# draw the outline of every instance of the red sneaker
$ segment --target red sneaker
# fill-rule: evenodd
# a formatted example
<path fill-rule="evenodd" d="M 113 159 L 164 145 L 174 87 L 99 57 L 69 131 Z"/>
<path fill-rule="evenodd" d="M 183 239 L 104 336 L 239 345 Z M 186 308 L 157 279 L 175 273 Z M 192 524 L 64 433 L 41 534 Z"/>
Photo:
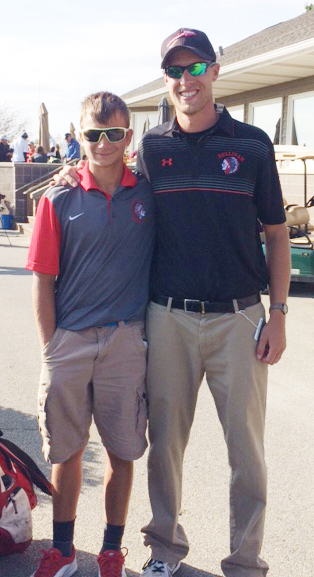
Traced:
<path fill-rule="evenodd" d="M 97 559 L 99 567 L 98 570 L 98 577 L 127 577 L 125 569 L 124 564 L 125 555 L 122 554 L 121 550 L 107 550 L 102 553 L 100 553 Z"/>
<path fill-rule="evenodd" d="M 54 548 L 42 552 L 43 554 L 40 564 L 37 570 L 31 577 L 71 577 L 77 570 L 77 564 L 75 550 L 73 546 L 71 557 L 67 557 L 63 556 L 59 550 Z"/>

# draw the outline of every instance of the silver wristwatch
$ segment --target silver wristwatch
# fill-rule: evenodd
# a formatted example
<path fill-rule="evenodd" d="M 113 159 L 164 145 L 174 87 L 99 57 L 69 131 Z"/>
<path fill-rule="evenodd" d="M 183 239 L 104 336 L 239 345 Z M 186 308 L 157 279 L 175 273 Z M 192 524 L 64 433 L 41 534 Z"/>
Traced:
<path fill-rule="evenodd" d="M 288 313 L 288 307 L 286 303 L 275 303 L 270 305 L 269 312 L 272 310 L 278 309 L 279 310 L 285 315 Z"/>

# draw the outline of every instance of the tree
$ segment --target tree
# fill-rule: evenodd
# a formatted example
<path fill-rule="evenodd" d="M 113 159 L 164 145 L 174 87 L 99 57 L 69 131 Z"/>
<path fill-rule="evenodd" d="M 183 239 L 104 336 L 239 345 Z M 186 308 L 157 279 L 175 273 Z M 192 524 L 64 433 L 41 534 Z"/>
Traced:
<path fill-rule="evenodd" d="M 314 4 L 312 3 L 310 4 L 306 4 L 305 6 L 305 10 L 308 11 L 314 9 Z"/>
<path fill-rule="evenodd" d="M 26 117 L 22 117 L 20 113 L 15 110 L 9 105 L 6 103 L 0 103 L 0 134 L 6 135 L 9 141 L 12 142 L 14 138 L 22 134 L 25 129 L 28 133 L 28 126 L 30 123 L 30 119 Z"/>

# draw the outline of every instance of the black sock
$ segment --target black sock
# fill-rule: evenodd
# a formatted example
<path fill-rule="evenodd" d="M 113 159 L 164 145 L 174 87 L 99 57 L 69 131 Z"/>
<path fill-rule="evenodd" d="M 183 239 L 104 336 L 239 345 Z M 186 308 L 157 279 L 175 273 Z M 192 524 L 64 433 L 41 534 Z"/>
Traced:
<path fill-rule="evenodd" d="M 74 526 L 75 520 L 71 521 L 65 522 L 59 522 L 53 521 L 53 547 L 61 551 L 62 555 L 66 557 L 70 557 L 72 553 L 73 540 L 74 532 Z"/>
<path fill-rule="evenodd" d="M 101 551 L 102 553 L 107 550 L 120 550 L 123 535 L 125 526 L 117 526 L 106 523 L 108 524 L 105 524 L 103 545 Z"/>

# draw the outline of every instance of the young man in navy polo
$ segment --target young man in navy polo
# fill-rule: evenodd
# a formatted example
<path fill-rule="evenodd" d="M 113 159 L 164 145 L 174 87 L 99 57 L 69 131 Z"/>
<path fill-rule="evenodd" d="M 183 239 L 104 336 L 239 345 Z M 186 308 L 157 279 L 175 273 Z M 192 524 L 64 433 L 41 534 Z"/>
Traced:
<path fill-rule="evenodd" d="M 169 577 L 175 573 L 190 548 L 183 527 L 178 523 L 181 506 L 183 459 L 191 428 L 200 384 L 204 376 L 213 395 L 226 440 L 231 471 L 230 494 L 230 554 L 221 562 L 225 577 L 265 577 L 269 566 L 260 556 L 263 537 L 266 500 L 266 470 L 263 445 L 267 386 L 267 366 L 278 362 L 285 348 L 285 315 L 290 276 L 290 253 L 284 210 L 272 143 L 263 130 L 234 120 L 223 106 L 214 104 L 212 88 L 220 73 L 215 52 L 205 33 L 191 29 L 179 29 L 162 43 L 162 70 L 176 113 L 173 120 L 147 132 L 139 146 L 137 166 L 150 182 L 155 194 L 157 221 L 157 244 L 153 261 L 152 300 L 148 308 L 147 331 L 149 346 L 148 370 L 149 428 L 150 449 L 148 463 L 149 492 L 153 515 L 149 524 L 143 528 L 145 543 L 151 550 L 151 558 L 144 567 L 144 577 Z M 267 323 L 259 294 L 269 285 L 270 313 Z M 263 254 L 259 233 L 260 221 L 264 228 L 266 243 L 266 261 Z M 72 177 L 62 170 L 63 177 L 73 182 L 75 171 L 71 168 Z"/>
<path fill-rule="evenodd" d="M 81 484 L 83 452 L 88 441 L 89 428 L 93 416 L 106 451 L 105 490 L 105 527 L 103 544 L 98 559 L 98 577 L 114 577 L 125 574 L 121 545 L 132 483 L 133 460 L 141 457 L 147 445 L 145 435 L 147 416 L 146 385 L 146 344 L 144 330 L 144 318 L 148 297 L 149 278 L 154 237 L 154 215 L 151 188 L 145 179 L 132 174 L 123 163 L 124 150 L 131 140 L 128 109 L 120 98 L 109 93 L 97 93 L 87 98 L 82 105 L 81 136 L 88 161 L 80 172 L 80 185 L 74 190 L 70 187 L 55 187 L 48 190 L 39 204 L 26 268 L 33 271 L 33 303 L 42 352 L 42 367 L 38 398 L 39 422 L 45 458 L 52 463 L 53 506 L 53 547 L 44 553 L 39 567 L 32 577 L 70 577 L 78 568 L 73 544 L 74 523 Z"/>

